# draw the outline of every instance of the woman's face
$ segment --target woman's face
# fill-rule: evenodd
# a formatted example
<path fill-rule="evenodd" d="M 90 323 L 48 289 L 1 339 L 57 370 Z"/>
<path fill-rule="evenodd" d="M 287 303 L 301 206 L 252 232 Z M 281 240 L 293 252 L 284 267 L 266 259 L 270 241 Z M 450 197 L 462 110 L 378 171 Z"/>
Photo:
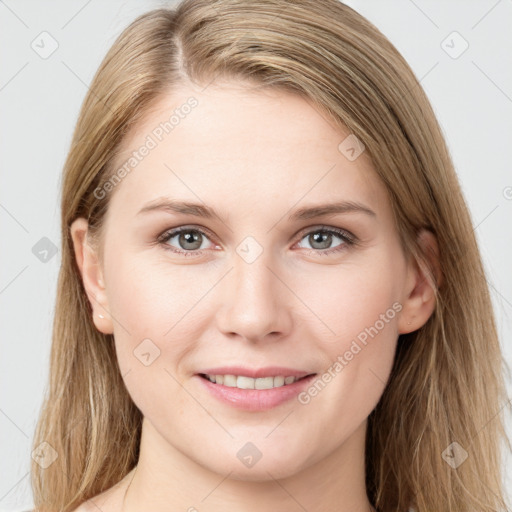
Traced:
<path fill-rule="evenodd" d="M 128 138 L 116 162 L 116 170 L 129 163 L 114 186 L 105 225 L 104 256 L 95 289 L 94 279 L 88 283 L 94 294 L 95 322 L 100 331 L 113 332 L 121 372 L 131 397 L 149 423 L 161 449 L 177 450 L 208 469 L 243 480 L 287 477 L 335 453 L 356 434 L 361 438 L 368 416 L 381 397 L 392 366 L 398 334 L 418 328 L 408 315 L 407 306 L 417 275 L 402 253 L 386 190 L 375 175 L 366 152 L 329 123 L 308 101 L 286 92 L 252 90 L 236 82 L 206 87 L 185 87 L 166 96 Z M 212 383 L 199 375 L 210 371 L 236 376 L 224 378 L 224 384 Z M 313 375 L 287 388 L 279 377 Z M 188 209 L 155 205 L 189 203 Z M 240 390 L 233 385 L 277 388 Z M 342 205 L 336 211 L 321 213 L 327 205 Z M 246 373 L 266 380 L 236 379 Z M 183 234 L 171 232 L 185 227 Z"/>

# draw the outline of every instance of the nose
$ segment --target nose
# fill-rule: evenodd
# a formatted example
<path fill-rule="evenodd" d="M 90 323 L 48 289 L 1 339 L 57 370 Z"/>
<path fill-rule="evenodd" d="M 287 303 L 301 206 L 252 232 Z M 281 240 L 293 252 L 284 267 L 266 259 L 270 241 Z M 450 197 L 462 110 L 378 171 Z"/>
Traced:
<path fill-rule="evenodd" d="M 218 329 L 227 336 L 233 338 L 237 337 L 253 342 L 260 342 L 266 339 L 274 339 L 285 336 L 290 332 L 292 323 L 291 308 L 293 300 L 293 294 L 285 284 L 286 280 L 274 266 L 264 252 L 256 261 L 249 263 L 235 255 L 233 268 L 223 281 L 222 287 L 222 304 L 216 316 Z"/>

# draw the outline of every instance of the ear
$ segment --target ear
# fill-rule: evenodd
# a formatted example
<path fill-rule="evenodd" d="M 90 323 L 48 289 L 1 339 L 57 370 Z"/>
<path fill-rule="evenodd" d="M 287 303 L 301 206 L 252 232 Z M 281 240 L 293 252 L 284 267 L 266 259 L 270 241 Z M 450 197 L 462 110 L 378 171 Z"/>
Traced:
<path fill-rule="evenodd" d="M 93 315 L 93 321 L 97 329 L 104 334 L 113 334 L 113 326 L 108 304 L 102 269 L 96 252 L 92 249 L 87 240 L 88 226 L 88 221 L 84 218 L 78 218 L 72 224 L 70 228 L 70 232 L 73 242 L 76 261 L 81 274 L 85 290 L 92 307 Z"/>
<path fill-rule="evenodd" d="M 442 273 L 440 267 L 439 254 L 439 250 L 436 238 L 429 230 L 422 230 L 418 236 L 418 242 L 421 251 L 429 265 L 418 264 L 412 257 L 408 265 L 406 284 L 404 291 L 403 308 L 398 322 L 399 334 L 403 334 L 415 331 L 424 325 L 428 320 L 434 311 L 436 303 L 435 292 L 435 288 L 440 286 L 442 278 Z"/>

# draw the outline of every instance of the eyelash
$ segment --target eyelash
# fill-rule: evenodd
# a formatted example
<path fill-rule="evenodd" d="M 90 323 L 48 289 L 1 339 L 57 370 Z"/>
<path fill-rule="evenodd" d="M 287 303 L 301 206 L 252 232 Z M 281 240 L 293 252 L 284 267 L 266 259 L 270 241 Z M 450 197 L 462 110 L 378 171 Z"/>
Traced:
<path fill-rule="evenodd" d="M 304 249 L 310 254 L 331 255 L 345 250 L 349 247 L 357 244 L 357 239 L 353 234 L 341 229 L 327 226 L 319 226 L 301 233 L 300 241 L 309 235 L 320 232 L 323 233 L 333 234 L 339 237 L 344 243 L 333 249 Z M 209 239 L 213 238 L 208 232 L 198 228 L 182 226 L 177 228 L 166 231 L 157 237 L 157 243 L 165 249 L 177 254 L 181 254 L 186 257 L 200 256 L 203 254 L 203 250 L 184 251 L 171 246 L 166 242 L 183 232 L 197 232 Z"/>

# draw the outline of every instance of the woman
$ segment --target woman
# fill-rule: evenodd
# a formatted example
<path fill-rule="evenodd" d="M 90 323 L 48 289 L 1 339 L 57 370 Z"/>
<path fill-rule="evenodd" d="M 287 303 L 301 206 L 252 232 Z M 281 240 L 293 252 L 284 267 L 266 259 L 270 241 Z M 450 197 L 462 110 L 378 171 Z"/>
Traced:
<path fill-rule="evenodd" d="M 501 511 L 507 509 L 500 473 L 500 441 L 507 440 L 499 410 L 506 402 L 502 359 L 486 281 L 468 210 L 439 127 L 426 96 L 403 57 L 376 28 L 350 8 L 334 0 L 198 1 L 185 1 L 175 9 L 157 9 L 138 18 L 118 38 L 100 66 L 84 102 L 65 167 L 62 194 L 62 265 L 59 279 L 49 389 L 33 445 L 43 454 L 31 470 L 36 509 L 81 511 L 186 510 L 430 511 Z"/>

